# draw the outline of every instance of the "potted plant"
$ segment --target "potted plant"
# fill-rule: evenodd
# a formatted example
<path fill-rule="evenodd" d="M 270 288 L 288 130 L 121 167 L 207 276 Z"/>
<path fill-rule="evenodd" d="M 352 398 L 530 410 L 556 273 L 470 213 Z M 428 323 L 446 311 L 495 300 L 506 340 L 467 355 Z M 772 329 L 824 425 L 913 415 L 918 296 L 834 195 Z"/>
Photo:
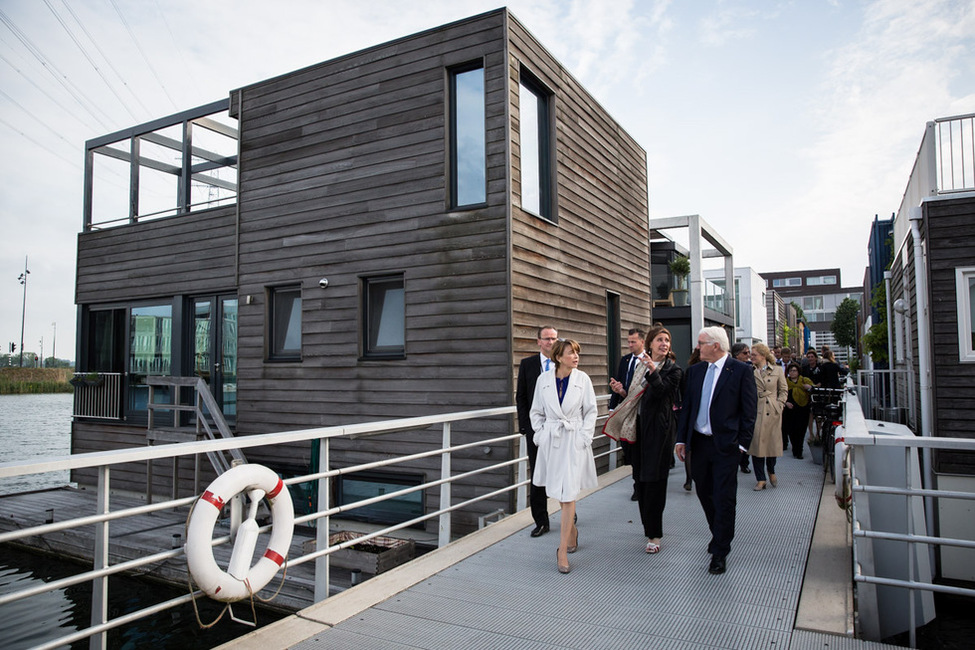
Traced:
<path fill-rule="evenodd" d="M 686 279 L 690 272 L 690 263 L 688 257 L 683 255 L 679 255 L 669 263 L 669 269 L 675 278 L 674 301 L 674 306 L 686 306 L 688 303 L 688 293 Z"/>
<path fill-rule="evenodd" d="M 77 374 L 69 380 L 69 383 L 76 387 L 86 386 L 87 387 L 95 387 L 103 385 L 105 380 L 101 374 L 97 372 L 90 372 L 82 374 Z"/>

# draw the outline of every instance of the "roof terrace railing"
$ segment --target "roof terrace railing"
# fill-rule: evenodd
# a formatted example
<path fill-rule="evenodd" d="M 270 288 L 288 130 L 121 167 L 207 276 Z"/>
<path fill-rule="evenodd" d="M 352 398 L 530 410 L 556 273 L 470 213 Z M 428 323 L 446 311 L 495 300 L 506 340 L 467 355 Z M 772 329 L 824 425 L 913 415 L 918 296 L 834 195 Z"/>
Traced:
<path fill-rule="evenodd" d="M 294 525 L 311 524 L 316 526 L 315 548 L 287 558 L 285 568 L 315 562 L 314 592 L 316 602 L 328 597 L 330 556 L 338 551 L 428 520 L 438 520 L 439 547 L 451 542 L 451 514 L 478 502 L 515 491 L 517 511 L 527 507 L 527 458 L 522 435 L 517 433 L 456 445 L 451 442 L 451 425 L 456 422 L 510 418 L 517 410 L 512 406 L 455 413 L 313 429 L 79 454 L 61 458 L 43 458 L 24 463 L 0 463 L 0 479 L 47 472 L 95 468 L 98 474 L 96 514 L 0 533 L 0 544 L 85 526 L 95 526 L 93 569 L 66 578 L 0 595 L 0 608 L 20 600 L 87 582 L 92 583 L 92 626 L 43 643 L 35 649 L 51 649 L 89 638 L 93 648 L 105 648 L 108 631 L 160 612 L 188 604 L 203 594 L 200 590 L 111 619 L 107 610 L 108 577 L 135 570 L 186 555 L 183 547 L 173 549 L 161 538 L 159 550 L 132 560 L 110 564 L 111 522 L 170 509 L 188 510 L 196 501 L 196 496 L 164 501 L 114 511 L 110 510 L 111 468 L 119 464 L 185 457 L 255 447 L 313 441 L 320 441 L 319 471 L 282 480 L 287 485 L 317 482 L 318 510 L 295 518 Z M 332 481 L 342 476 L 436 456 L 441 458 L 440 478 L 348 504 L 330 505 Z M 439 509 L 335 545 L 330 543 L 330 518 L 419 491 L 439 493 Z M 409 430 L 417 432 L 419 441 L 429 442 L 430 450 L 342 468 L 330 468 L 330 440 L 342 438 L 359 438 Z M 455 474 L 451 468 L 452 454 L 503 442 L 516 442 L 513 457 Z M 451 496 L 451 485 L 486 472 L 513 467 L 513 482 L 455 503 Z M 609 459 L 609 469 L 615 469 L 618 447 L 612 442 L 608 451 L 596 455 Z M 214 539 L 215 546 L 229 543 L 229 535 Z M 595 430 L 599 431 L 605 415 L 599 419 Z M 270 526 L 259 529 L 266 533 Z"/>
<path fill-rule="evenodd" d="M 958 116 L 939 118 L 926 124 L 924 135 L 897 215 L 897 221 L 907 220 L 909 209 L 920 205 L 924 198 L 955 193 L 975 191 L 975 113 Z"/>
<path fill-rule="evenodd" d="M 83 220 L 83 231 L 90 231 L 235 203 L 238 189 L 237 170 L 239 133 L 236 119 L 229 117 L 229 98 L 90 140 L 86 144 Z"/>

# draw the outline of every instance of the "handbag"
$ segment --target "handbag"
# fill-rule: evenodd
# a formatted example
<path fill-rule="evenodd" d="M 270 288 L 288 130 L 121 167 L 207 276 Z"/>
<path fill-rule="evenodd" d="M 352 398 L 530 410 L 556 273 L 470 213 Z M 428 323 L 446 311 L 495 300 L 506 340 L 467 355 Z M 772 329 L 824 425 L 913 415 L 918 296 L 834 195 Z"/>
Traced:
<path fill-rule="evenodd" d="M 636 442 L 636 419 L 639 413 L 640 400 L 646 388 L 645 373 L 634 373 L 634 377 L 628 390 L 626 397 L 609 416 L 603 427 L 602 433 L 616 441 Z"/>

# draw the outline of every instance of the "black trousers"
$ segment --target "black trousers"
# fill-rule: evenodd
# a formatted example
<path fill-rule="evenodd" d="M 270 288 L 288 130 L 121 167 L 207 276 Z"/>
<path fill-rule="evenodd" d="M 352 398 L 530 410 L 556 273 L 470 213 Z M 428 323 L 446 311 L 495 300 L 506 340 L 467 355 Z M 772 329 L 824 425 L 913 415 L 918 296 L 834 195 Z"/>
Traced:
<path fill-rule="evenodd" d="M 529 492 L 529 503 L 533 520 L 537 526 L 549 526 L 549 518 L 547 508 L 547 495 L 544 487 L 537 486 L 531 482 Z M 532 433 L 526 435 L 527 448 L 529 461 L 530 481 L 533 477 L 538 450 L 532 439 Z"/>
<path fill-rule="evenodd" d="M 645 535 L 649 538 L 659 538 L 663 536 L 663 530 L 662 525 L 667 493 L 667 484 L 669 476 L 665 474 L 663 478 L 655 481 L 645 481 L 639 480 L 642 458 L 639 441 L 628 445 L 631 450 L 635 488 L 638 498 L 638 504 Z"/>
<path fill-rule="evenodd" d="M 698 497 L 704 511 L 712 536 L 707 551 L 713 555 L 724 557 L 729 553 L 735 530 L 737 480 L 741 450 L 735 449 L 723 454 L 716 446 L 712 436 L 705 436 L 696 432 L 692 436 L 691 444 L 693 457 L 692 474 Z"/>

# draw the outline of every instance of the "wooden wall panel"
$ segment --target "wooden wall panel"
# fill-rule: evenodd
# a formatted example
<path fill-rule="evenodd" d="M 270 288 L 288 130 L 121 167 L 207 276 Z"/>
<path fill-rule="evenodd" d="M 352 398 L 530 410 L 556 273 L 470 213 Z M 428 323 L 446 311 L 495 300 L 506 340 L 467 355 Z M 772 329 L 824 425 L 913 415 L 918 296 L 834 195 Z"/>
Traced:
<path fill-rule="evenodd" d="M 932 377 L 935 435 L 946 437 L 975 438 L 970 424 L 975 418 L 975 406 L 971 399 L 972 386 L 975 382 L 975 364 L 959 363 L 958 324 L 957 306 L 959 299 L 956 289 L 955 268 L 975 266 L 975 199 L 966 199 L 931 201 L 925 204 L 926 214 L 924 235 L 927 243 L 933 367 Z M 936 468 L 941 472 L 975 475 L 975 453 L 941 451 L 936 454 Z"/>
<path fill-rule="evenodd" d="M 231 206 L 79 234 L 76 285 L 76 301 L 79 305 L 183 294 L 200 294 L 234 289 L 235 208 Z"/>
<path fill-rule="evenodd" d="M 511 95 L 512 309 L 515 352 L 513 361 L 515 372 L 520 358 L 536 350 L 535 327 L 547 323 L 557 327 L 561 336 L 578 339 L 583 348 L 581 368 L 591 375 L 598 394 L 608 393 L 606 292 L 620 294 L 622 341 L 631 326 L 649 326 L 650 294 L 648 203 L 645 151 L 617 124 L 588 92 L 515 20 L 511 20 L 508 68 L 509 91 Z M 520 209 L 519 79 L 524 68 L 553 92 L 556 124 L 557 225 Z"/>

